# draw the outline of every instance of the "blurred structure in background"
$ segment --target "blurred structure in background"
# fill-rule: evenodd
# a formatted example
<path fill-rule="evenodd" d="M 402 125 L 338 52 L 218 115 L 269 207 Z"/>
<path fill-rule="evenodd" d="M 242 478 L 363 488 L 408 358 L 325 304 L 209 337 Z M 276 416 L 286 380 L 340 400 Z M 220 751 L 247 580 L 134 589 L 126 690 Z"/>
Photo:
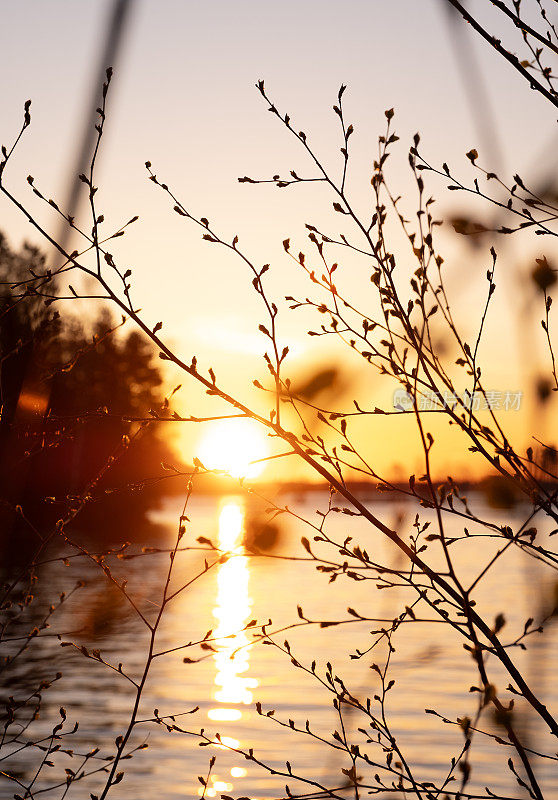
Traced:
<path fill-rule="evenodd" d="M 97 138 L 96 124 L 98 115 L 97 110 L 102 98 L 102 87 L 106 77 L 106 68 L 117 66 L 121 53 L 126 31 L 129 27 L 132 14 L 132 0 L 114 0 L 108 18 L 106 28 L 101 40 L 101 54 L 93 76 L 89 97 L 85 106 L 83 118 L 83 128 L 79 137 L 75 157 L 68 174 L 68 186 L 62 207 L 66 213 L 77 218 L 84 196 L 85 186 L 79 179 L 79 175 L 88 171 Z M 67 250 L 73 230 L 63 220 L 56 240 Z M 117 73 L 114 80 L 118 80 Z"/>

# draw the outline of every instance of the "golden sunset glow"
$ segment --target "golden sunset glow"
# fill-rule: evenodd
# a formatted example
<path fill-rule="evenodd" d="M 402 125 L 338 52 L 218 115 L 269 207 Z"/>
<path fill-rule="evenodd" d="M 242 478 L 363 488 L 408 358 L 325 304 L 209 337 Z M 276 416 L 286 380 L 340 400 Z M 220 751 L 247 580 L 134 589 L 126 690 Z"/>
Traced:
<path fill-rule="evenodd" d="M 553 678 L 558 650 L 558 32 L 558 0 L 230 1 L 20 0 L 2 4 L 0 152 L 0 667 L 0 799 L 44 800 L 358 800 L 558 800 L 558 682 Z"/>
<path fill-rule="evenodd" d="M 252 691 L 257 685 L 257 680 L 244 676 L 249 668 L 249 637 L 242 629 L 250 617 L 251 601 L 248 592 L 249 577 L 248 558 L 242 554 L 242 538 L 244 523 L 244 509 L 238 502 L 225 502 L 219 515 L 219 547 L 231 556 L 219 569 L 217 580 L 218 589 L 216 603 L 213 613 L 218 621 L 214 634 L 218 640 L 217 651 L 214 656 L 216 667 L 214 699 L 224 705 L 209 710 L 208 717 L 215 721 L 237 721 L 243 716 L 237 705 L 249 705 L 253 700 Z"/>
<path fill-rule="evenodd" d="M 231 791 L 234 785 L 228 782 L 216 779 L 213 775 L 212 777 L 211 775 L 209 783 L 205 790 L 205 796 L 210 797 L 216 797 L 218 792 L 227 791 Z M 204 795 L 204 791 L 201 787 L 198 791 L 198 795 L 202 796 Z"/>
<path fill-rule="evenodd" d="M 232 737 L 224 736 L 220 736 L 219 740 L 216 738 L 212 740 L 212 746 L 218 749 L 225 749 L 231 748 L 235 749 L 239 747 L 240 741 Z"/>
<path fill-rule="evenodd" d="M 240 767 L 233 767 L 230 771 L 232 777 L 245 777 L 247 774 L 247 769 Z"/>
<path fill-rule="evenodd" d="M 198 457 L 206 468 L 223 471 L 236 478 L 254 478 L 261 474 L 265 465 L 261 460 L 269 454 L 265 434 L 257 424 L 251 420 L 242 418 L 220 420 L 212 423 L 201 440 L 198 450 Z"/>
<path fill-rule="evenodd" d="M 249 668 L 250 651 L 249 647 L 250 639 L 242 629 L 250 618 L 252 601 L 248 594 L 249 578 L 249 559 L 243 554 L 244 506 L 240 500 L 225 499 L 219 511 L 218 546 L 230 556 L 219 568 L 217 579 L 217 595 L 213 615 L 219 621 L 213 633 L 217 641 L 215 655 L 214 699 L 220 704 L 208 711 L 208 718 L 213 721 L 226 722 L 237 722 L 242 719 L 243 713 L 239 707 L 253 703 L 252 690 L 258 686 L 258 681 L 246 675 Z M 231 783 L 224 781 L 214 774 L 206 788 L 205 797 L 215 797 L 219 791 L 230 791 L 234 787 Z M 221 736 L 213 741 L 217 748 L 239 748 L 239 741 L 229 736 Z M 234 767 L 229 771 L 232 777 L 246 777 L 247 769 L 240 767 Z M 203 795 L 203 790 L 198 790 L 199 795 Z"/>

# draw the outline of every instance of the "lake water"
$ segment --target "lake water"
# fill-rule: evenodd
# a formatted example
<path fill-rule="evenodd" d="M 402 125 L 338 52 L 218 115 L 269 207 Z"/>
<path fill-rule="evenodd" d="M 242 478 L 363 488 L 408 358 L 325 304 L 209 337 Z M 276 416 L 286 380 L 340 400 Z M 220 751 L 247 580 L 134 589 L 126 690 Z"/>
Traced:
<path fill-rule="evenodd" d="M 298 621 L 297 604 L 310 620 L 349 620 L 348 605 L 367 617 L 391 620 L 416 598 L 407 586 L 380 591 L 373 580 L 356 582 L 343 575 L 331 584 L 328 575 L 318 572 L 300 544 L 301 535 L 312 539 L 313 530 L 285 514 L 279 517 L 282 536 L 273 555 L 295 555 L 302 560 L 247 556 L 240 545 L 244 528 L 255 512 L 253 504 L 240 495 L 194 498 L 190 500 L 184 545 L 193 544 L 198 536 L 208 537 L 232 554 L 169 602 L 155 645 L 159 653 L 199 640 L 212 628 L 215 651 L 193 646 L 154 659 L 143 697 L 138 719 L 175 714 L 176 723 L 191 733 L 168 732 L 164 727 L 146 721 L 136 727 L 132 743 L 148 742 L 149 747 L 124 763 L 125 777 L 109 796 L 134 800 L 196 798 L 204 793 L 197 776 L 207 775 L 210 755 L 217 758 L 204 796 L 229 795 L 256 799 L 285 797 L 285 782 L 295 796 L 316 791 L 314 787 L 270 773 L 233 751 L 253 747 L 255 757 L 282 772 L 288 759 L 294 772 L 326 786 L 341 787 L 351 763 L 348 753 L 333 749 L 317 739 L 289 729 L 289 718 L 302 730 L 309 719 L 312 731 L 329 742 L 341 723 L 330 694 L 315 677 L 291 665 L 289 657 L 277 647 L 254 644 L 252 630 L 241 630 L 250 620 L 271 621 L 270 632 Z M 124 731 L 133 699 L 133 688 L 122 676 L 82 656 L 74 647 L 61 647 L 57 637 L 100 650 L 103 657 L 138 678 L 145 662 L 149 632 L 95 565 L 82 558 L 71 558 L 66 565 L 58 559 L 40 566 L 37 599 L 28 613 L 33 617 L 81 578 L 88 584 L 74 593 L 53 617 L 51 627 L 17 660 L 3 694 L 19 696 L 39 678 L 60 670 L 64 676 L 44 694 L 44 707 L 34 729 L 47 737 L 63 704 L 69 716 L 64 731 L 80 721 L 79 730 L 63 742 L 75 755 L 58 753 L 34 784 L 33 797 L 64 797 L 63 786 L 46 795 L 40 792 L 65 777 L 64 768 L 79 769 L 79 754 L 100 746 L 99 756 L 114 753 L 114 738 Z M 396 681 L 386 705 L 387 718 L 403 754 L 419 779 L 440 782 L 447 773 L 451 757 L 458 756 L 464 741 L 461 729 L 424 712 L 429 707 L 449 719 L 475 715 L 478 697 L 468 689 L 480 681 L 458 633 L 446 624 L 417 622 L 400 626 L 395 636 L 390 675 Z M 349 655 L 369 649 L 379 624 L 355 621 L 335 626 L 302 625 L 273 637 L 281 646 L 286 637 L 297 660 L 308 667 L 315 660 L 317 674 L 323 678 L 327 662 L 361 700 L 378 692 L 378 679 L 370 663 L 383 664 L 387 652 L 384 644 L 356 660 Z M 500 635 L 504 643 L 515 640 L 529 616 L 537 619 L 553 598 L 555 573 L 511 547 L 494 572 L 481 581 L 475 593 L 478 609 L 491 620 L 502 611 L 508 623 Z M 514 751 L 479 733 L 473 737 L 469 791 L 484 794 L 484 785 L 506 799 L 526 797 L 505 764 Z M 550 709 L 558 712 L 558 692 L 555 678 L 558 649 L 557 623 L 551 621 L 544 637 L 532 635 L 527 653 L 513 647 L 511 654 Z M 127 588 L 144 614 L 153 618 L 170 558 L 167 552 L 110 561 L 114 574 L 128 579 Z M 389 542 L 359 518 L 332 513 L 326 522 L 329 535 L 341 541 L 349 535 L 379 562 L 401 566 Z M 460 575 L 470 582 L 503 540 L 471 538 L 453 546 Z M 411 534 L 416 507 L 376 499 L 367 503 L 373 512 L 406 535 Z M 322 491 L 279 498 L 297 514 L 320 524 L 316 510 L 327 511 L 328 495 Z M 176 557 L 172 592 L 202 570 L 206 554 L 197 549 L 182 552 Z M 1 769 L 25 781 L 33 775 L 43 755 L 30 746 L 2 763 Z M 172 547 L 181 508 L 175 499 L 155 515 L 167 532 L 152 544 L 163 549 Z M 514 528 L 528 515 L 527 506 L 503 512 L 488 508 L 480 496 L 470 498 L 479 514 Z M 542 726 L 520 715 L 516 723 L 529 747 L 556 753 Z M 558 798 L 558 761 L 535 759 L 536 774 L 547 798 Z M 364 744 L 367 721 L 362 714 L 346 711 L 343 720 L 347 735 L 373 758 L 378 747 Z M 71 788 L 69 797 L 86 798 L 103 786 L 102 772 Z M 488 670 L 503 699 L 510 699 L 507 677 L 489 659 Z M 488 708 L 479 727 L 496 735 L 506 736 Z M 12 798 L 19 787 L 0 775 L 0 798 Z M 201 727 L 212 741 L 219 732 L 223 746 L 199 747 Z M 463 534 L 463 521 L 448 517 L 448 535 Z M 376 770 L 361 762 L 359 772 L 372 787 Z M 435 565 L 441 565 L 434 542 L 425 556 Z M 258 716 L 256 700 L 265 712 L 275 709 L 274 719 Z M 417 609 L 417 616 L 433 618 L 428 609 Z M 71 555 L 68 547 L 49 556 Z M 197 713 L 178 716 L 198 705 Z M 340 789 L 336 797 L 355 796 Z M 184 664 L 184 656 L 201 661 Z M 377 797 L 404 797 L 383 792 Z M 96 757 L 91 768 L 104 766 Z"/>

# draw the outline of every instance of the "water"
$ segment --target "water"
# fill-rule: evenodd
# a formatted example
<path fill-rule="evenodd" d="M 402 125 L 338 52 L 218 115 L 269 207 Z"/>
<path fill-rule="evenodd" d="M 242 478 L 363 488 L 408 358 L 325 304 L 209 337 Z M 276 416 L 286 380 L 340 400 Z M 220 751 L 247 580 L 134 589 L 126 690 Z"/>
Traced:
<path fill-rule="evenodd" d="M 147 682 L 131 742 L 134 747 L 146 741 L 150 746 L 122 764 L 126 775 L 109 796 L 138 799 L 157 797 L 173 800 L 203 796 L 203 787 L 197 776 L 207 776 L 210 756 L 216 756 L 204 797 L 284 798 L 286 782 L 294 795 L 314 791 L 317 787 L 266 771 L 234 750 L 254 749 L 254 755 L 274 771 L 285 772 L 288 759 L 294 772 L 324 786 L 341 787 L 352 762 L 345 751 L 327 746 L 342 722 L 349 739 L 383 764 L 385 759 L 357 728 L 370 732 L 365 715 L 345 710 L 341 721 L 332 704 L 333 696 L 312 673 L 293 666 L 283 644 L 286 638 L 297 661 L 307 667 L 316 660 L 316 673 L 323 681 L 327 662 L 360 700 L 378 693 L 378 678 L 370 664 L 383 665 L 388 651 L 384 642 L 358 659 L 349 656 L 368 649 L 376 637 L 370 633 L 388 623 L 359 622 L 346 611 L 349 606 L 371 619 L 391 620 L 417 597 L 405 585 L 380 591 L 376 580 L 354 581 L 344 575 L 330 583 L 328 574 L 318 572 L 299 542 L 302 534 L 312 540 L 313 530 L 282 514 L 282 538 L 274 555 L 296 555 L 299 560 L 247 556 L 241 545 L 244 527 L 254 508 L 241 495 L 222 498 L 193 498 L 187 510 L 189 521 L 182 544 L 197 546 L 177 554 L 170 593 L 178 590 L 215 558 L 194 541 L 200 536 L 209 538 L 230 555 L 170 601 L 156 640 L 155 652 L 166 653 L 154 659 Z M 86 657 L 74 647 L 62 647 L 59 639 L 99 650 L 103 658 L 136 678 L 142 675 L 150 633 L 92 561 L 74 557 L 66 563 L 51 560 L 40 568 L 37 599 L 28 612 L 40 620 L 40 611 L 80 579 L 87 581 L 53 614 L 51 627 L 17 661 L 5 695 L 22 696 L 23 689 L 59 669 L 64 676 L 45 692 L 41 717 L 20 738 L 23 743 L 33 729 L 48 737 L 63 705 L 68 716 L 63 732 L 79 720 L 78 732 L 63 737 L 63 746 L 74 754 L 57 753 L 35 782 L 33 796 L 66 777 L 65 768 L 79 772 L 80 754 L 99 746 L 102 750 L 85 765 L 86 772 L 107 765 L 99 758 L 115 752 L 114 739 L 125 730 L 133 700 L 133 686 L 117 673 Z M 475 715 L 477 695 L 468 690 L 480 684 L 473 661 L 463 649 L 463 639 L 453 628 L 433 621 L 401 625 L 394 638 L 389 676 L 397 681 L 387 696 L 386 715 L 401 751 L 419 779 L 441 782 L 453 756 L 458 756 L 465 740 L 460 728 L 424 711 L 432 708 L 448 720 Z M 502 611 L 508 622 L 500 637 L 510 643 L 520 634 L 527 617 L 536 616 L 553 590 L 553 574 L 512 547 L 474 592 L 478 609 L 491 620 Z M 128 580 L 127 589 L 146 618 L 154 619 L 169 561 L 168 552 L 110 559 L 112 574 Z M 514 751 L 479 733 L 473 737 L 469 791 L 483 794 L 485 785 L 507 799 L 527 796 L 505 764 Z M 514 648 L 509 651 L 550 709 L 558 710 L 554 666 L 558 649 L 553 622 L 544 637 L 531 636 L 527 653 Z M 381 563 L 401 566 L 393 546 L 360 519 L 332 513 L 327 520 L 328 535 L 341 541 L 349 535 Z M 503 540 L 472 538 L 452 546 L 460 575 L 470 582 Z M 407 535 L 412 531 L 415 507 L 376 501 L 367 503 L 372 511 Z M 29 746 L 0 767 L 24 782 L 32 777 L 44 754 Z M 296 514 L 320 525 L 316 509 L 327 510 L 328 494 L 316 492 L 300 497 L 281 497 Z M 547 798 L 558 798 L 557 761 L 535 759 L 537 776 Z M 168 533 L 153 544 L 165 550 L 173 545 L 180 508 L 176 500 L 156 515 Z M 520 714 L 517 724 L 531 749 L 549 748 L 543 726 Z M 296 627 L 273 636 L 279 647 L 253 643 L 255 629 L 241 630 L 252 620 L 272 620 L 269 633 L 297 623 Z M 514 527 L 527 513 L 526 507 L 503 513 L 489 509 L 475 496 L 475 510 L 487 517 Z M 69 797 L 87 797 L 104 786 L 103 773 L 98 772 L 71 788 Z M 506 701 L 514 696 L 504 691 L 510 680 L 489 660 L 489 675 Z M 506 736 L 488 708 L 478 726 L 491 734 Z M 348 622 L 326 627 L 304 624 L 296 612 L 299 603 L 307 619 Z M 0 777 L 0 798 L 12 798 L 19 788 L 10 780 Z M 187 732 L 167 731 L 166 725 L 152 723 L 155 708 L 167 724 L 173 722 Z M 374 769 L 361 762 L 358 772 L 374 787 Z M 448 534 L 462 535 L 463 525 L 457 518 L 448 521 Z M 198 642 L 211 630 L 205 649 L 187 642 Z M 273 708 L 274 717 L 259 716 L 255 706 L 260 701 L 264 715 Z M 418 607 L 418 618 L 433 618 L 432 612 Z M 64 797 L 64 785 L 47 796 Z M 340 790 L 336 796 L 354 797 L 354 792 Z M 431 562 L 441 564 L 431 544 Z M 381 792 L 378 797 L 404 797 L 400 794 Z M 307 719 L 314 737 L 304 732 Z M 457 792 L 459 781 L 447 788 Z"/>

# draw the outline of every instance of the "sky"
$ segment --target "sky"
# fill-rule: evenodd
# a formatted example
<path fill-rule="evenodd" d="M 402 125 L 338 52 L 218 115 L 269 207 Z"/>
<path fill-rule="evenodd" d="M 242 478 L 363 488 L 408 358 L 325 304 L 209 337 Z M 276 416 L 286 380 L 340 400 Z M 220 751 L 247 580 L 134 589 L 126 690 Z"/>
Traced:
<path fill-rule="evenodd" d="M 132 268 L 135 299 L 149 325 L 164 319 L 164 335 L 187 362 L 195 354 L 206 369 L 211 366 L 233 393 L 252 398 L 251 378 L 266 379 L 261 357 L 265 347 L 257 327 L 263 318 L 244 266 L 201 240 L 200 232 L 174 213 L 166 197 L 149 181 L 143 162 L 150 160 L 157 175 L 169 184 L 187 208 L 208 218 L 229 239 L 236 235 L 256 264 L 271 263 L 269 286 L 280 307 L 280 339 L 291 347 L 290 370 L 295 380 L 335 361 L 348 387 L 330 402 L 349 405 L 353 388 L 371 404 L 389 405 L 393 386 L 387 388 L 340 349 L 306 336 L 308 317 L 288 311 L 284 295 L 306 296 L 309 287 L 284 253 L 281 242 L 288 236 L 300 247 L 305 241 L 305 221 L 338 230 L 339 222 L 320 183 L 286 189 L 237 183 L 238 176 L 266 177 L 293 169 L 310 175 L 309 161 L 267 110 L 254 85 L 261 78 L 281 111 L 289 113 L 334 171 L 339 167 L 339 130 L 332 109 L 340 84 L 347 84 L 345 106 L 354 127 L 355 166 L 350 185 L 359 206 L 365 208 L 371 160 L 385 123 L 384 110 L 393 107 L 399 141 L 390 166 L 393 183 L 413 211 L 406 155 L 412 134 L 420 130 L 422 152 L 434 163 L 446 161 L 468 176 L 465 152 L 476 146 L 485 165 L 497 161 L 504 174 L 542 180 L 554 164 L 555 114 L 488 47 L 464 30 L 467 52 L 476 60 L 478 75 L 469 68 L 469 86 L 480 75 L 491 113 L 471 109 L 442 0 L 345 0 L 284 0 L 280 3 L 210 0 L 202 4 L 180 0 L 135 0 L 111 87 L 106 131 L 98 167 L 98 208 L 115 227 L 137 213 L 141 219 L 113 249 L 122 266 Z M 0 36 L 2 87 L 0 141 L 9 145 L 19 130 L 24 100 L 32 98 L 32 123 L 4 180 L 52 232 L 59 229 L 54 215 L 32 196 L 25 177 L 30 173 L 47 197 L 64 198 L 90 98 L 111 1 L 3 0 Z M 529 374 L 546 362 L 541 337 L 525 342 L 515 321 L 520 310 L 537 325 L 527 273 L 534 257 L 542 255 L 540 242 L 524 239 L 505 249 L 495 305 L 487 324 L 485 350 L 488 389 L 532 391 Z M 478 321 L 479 291 L 490 259 L 444 232 L 449 284 L 460 323 L 474 335 Z M 419 451 L 410 426 L 397 419 L 379 418 L 358 434 L 380 469 L 402 476 L 420 469 Z M 439 471 L 471 469 L 468 453 L 445 428 L 440 431 L 436 457 Z M 0 225 L 15 247 L 27 238 L 40 243 L 18 211 L 0 197 Z M 200 414 L 217 407 L 188 384 L 176 395 L 179 412 Z M 463 208 L 439 179 L 430 178 L 429 190 L 437 196 L 441 213 Z M 534 416 L 527 400 L 523 412 L 506 412 L 505 423 L 521 439 Z M 348 265 L 347 290 L 365 299 L 357 265 Z M 186 457 L 198 446 L 199 431 L 187 430 L 179 441 Z M 485 0 L 470 3 L 488 23 L 494 18 Z M 408 269 L 408 256 L 394 231 L 394 248 Z M 537 415 L 537 431 L 544 435 L 549 415 Z M 287 476 L 299 475 L 291 466 L 277 468 Z"/>

